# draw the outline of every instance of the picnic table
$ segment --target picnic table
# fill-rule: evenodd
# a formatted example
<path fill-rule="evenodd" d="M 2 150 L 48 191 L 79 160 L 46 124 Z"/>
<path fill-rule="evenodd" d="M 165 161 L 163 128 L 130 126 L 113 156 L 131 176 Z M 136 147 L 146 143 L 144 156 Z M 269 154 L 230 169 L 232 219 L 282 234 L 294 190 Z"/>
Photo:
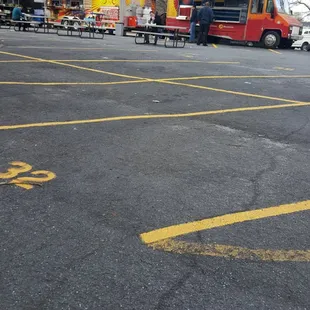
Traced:
<path fill-rule="evenodd" d="M 10 19 L 7 18 L 7 14 L 5 13 L 0 12 L 0 28 L 3 28 L 3 26 L 9 29 L 10 29 L 11 23 L 10 24 Z"/>
<path fill-rule="evenodd" d="M 82 21 L 82 23 L 77 26 L 78 25 L 63 25 L 59 23 L 54 25 L 57 29 L 57 35 L 60 36 L 77 36 L 81 38 L 87 38 L 87 36 L 82 36 L 86 33 L 88 33 L 88 38 L 96 39 L 103 39 L 104 37 L 105 28 L 102 26 L 97 26 L 96 21 L 92 19 L 87 18 Z M 97 34 L 101 35 L 98 38 Z"/>
<path fill-rule="evenodd" d="M 21 26 L 26 27 L 24 28 L 30 30 L 28 29 L 32 28 L 34 32 L 38 32 L 39 26 L 43 24 L 44 24 L 44 19 L 45 17 L 41 15 L 39 16 L 23 13 L 23 18 L 25 19 L 15 20 L 10 20 L 11 25 L 13 26 L 15 31 L 20 31 Z M 41 21 L 35 20 L 33 19 L 38 19 Z"/>
<path fill-rule="evenodd" d="M 171 26 L 151 24 L 148 23 L 144 25 L 143 24 L 144 30 L 131 31 L 136 34 L 135 39 L 135 44 L 152 44 L 156 45 L 159 37 L 164 37 L 165 39 L 164 46 L 166 47 L 174 47 L 172 48 L 182 47 L 182 49 L 185 45 L 186 39 L 190 36 L 179 31 L 188 29 L 185 27 Z M 170 32 L 154 32 L 153 30 L 154 28 L 167 30 Z M 154 36 L 154 41 L 155 42 L 151 43 L 151 36 Z M 182 44 L 178 46 L 178 42 L 182 42 Z M 172 46 L 168 42 L 172 41 Z M 141 42 L 140 38 L 144 38 Z"/>

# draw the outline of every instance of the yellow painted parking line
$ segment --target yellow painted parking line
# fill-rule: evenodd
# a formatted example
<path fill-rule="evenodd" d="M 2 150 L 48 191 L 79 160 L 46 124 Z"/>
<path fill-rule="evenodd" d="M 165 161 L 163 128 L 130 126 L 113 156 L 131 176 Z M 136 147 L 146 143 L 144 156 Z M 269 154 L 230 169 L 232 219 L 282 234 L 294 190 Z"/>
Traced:
<path fill-rule="evenodd" d="M 66 66 L 82 70 L 88 71 L 105 74 L 119 77 L 126 78 L 134 79 L 143 81 L 154 82 L 176 85 L 194 88 L 207 90 L 225 93 L 230 94 L 250 97 L 255 98 L 265 99 L 285 102 L 296 103 L 301 103 L 303 102 L 282 98 L 274 97 L 255 94 L 240 92 L 222 89 L 203 86 L 198 85 L 175 82 L 173 80 L 161 79 L 151 79 L 134 76 L 125 75 L 106 71 L 89 68 L 75 65 L 57 61 L 48 60 L 12 53 L 0 51 L 0 54 L 8 55 L 13 56 L 45 62 L 50 63 Z"/>
<path fill-rule="evenodd" d="M 138 59 L 84 59 L 54 59 L 48 60 L 48 59 L 46 61 L 72 62 L 89 63 L 102 63 L 124 62 L 133 63 L 195 63 L 216 64 L 240 64 L 240 62 L 222 61 L 208 61 L 192 60 L 188 60 L 180 59 L 182 60 L 174 59 L 161 60 L 157 60 L 151 59 L 153 60 L 145 59 L 144 60 Z M 0 60 L 0 63 L 31 63 L 42 62 L 42 60 Z"/>
<path fill-rule="evenodd" d="M 235 75 L 220 75 L 216 76 L 212 75 L 207 75 L 209 76 L 192 76 L 188 77 L 170 78 L 164 78 L 160 80 L 163 81 L 168 81 L 189 80 L 210 79 L 259 79 L 278 78 L 287 78 L 291 79 L 292 78 L 310 78 L 310 75 L 239 75 L 241 76 Z"/>
<path fill-rule="evenodd" d="M 47 86 L 62 86 L 66 85 L 66 86 L 87 85 L 99 86 L 102 85 L 116 85 L 127 84 L 138 83 L 142 83 L 151 82 L 147 80 L 124 80 L 126 81 L 106 82 L 33 82 L 13 81 L 7 81 L 9 82 L 4 81 L 0 81 L 0 85 L 20 85 Z"/>
<path fill-rule="evenodd" d="M 240 62 L 234 61 L 209 61 L 206 63 L 211 64 L 240 64 Z"/>
<path fill-rule="evenodd" d="M 213 44 L 211 45 L 215 48 L 217 48 L 219 47 L 215 44 Z"/>
<path fill-rule="evenodd" d="M 172 239 L 167 239 L 165 240 L 157 242 L 147 245 L 155 250 L 159 250 L 179 254 L 186 254 L 228 258 L 259 261 L 298 262 L 310 262 L 310 250 L 297 250 L 293 249 L 289 250 L 261 249 L 253 249 L 237 246 L 218 244 L 206 244 L 195 242 L 189 242 Z"/>
<path fill-rule="evenodd" d="M 200 76 L 190 77 L 174 78 L 152 79 L 143 79 L 126 81 L 104 82 L 35 82 L 13 81 L 0 81 L 0 85 L 26 85 L 49 86 L 57 86 L 66 85 L 70 86 L 79 85 L 111 85 L 136 83 L 157 82 L 173 81 L 186 80 L 212 79 L 244 79 L 277 78 L 289 79 L 298 78 L 310 78 L 310 75 L 291 75 L 257 76 L 214 76 Z M 269 98 L 274 98 L 273 96 Z"/>
<path fill-rule="evenodd" d="M 19 54 L 12 53 L 0 51 L 0 54 L 8 55 L 18 57 L 35 60 L 42 62 L 50 63 L 73 68 L 87 71 L 105 74 L 109 75 L 114 76 L 125 78 L 135 79 L 148 80 L 140 77 L 137 77 L 121 74 L 116 73 L 102 70 L 94 69 L 66 63 L 64 63 L 57 61 L 49 60 L 33 57 L 23 55 Z"/>
<path fill-rule="evenodd" d="M 98 123 L 118 121 L 141 120 L 148 119 L 167 119 L 178 118 L 195 117 L 221 114 L 242 112 L 257 111 L 262 111 L 267 110 L 287 108 L 296 107 L 303 107 L 310 106 L 310 102 L 308 103 L 298 103 L 261 106 L 244 107 L 236 108 L 215 110 L 195 112 L 185 113 L 165 114 L 143 115 L 133 115 L 110 117 L 101 118 L 93 119 L 75 120 L 67 121 L 56 121 L 36 123 L 21 124 L 9 125 L 4 125 L 0 126 L 0 130 L 10 130 L 27 128 L 44 127 L 59 126 L 72 125 L 85 124 Z"/>
<path fill-rule="evenodd" d="M 310 200 L 300 202 L 260 209 L 227 214 L 197 221 L 180 224 L 162 228 L 140 234 L 142 242 L 156 249 L 182 254 L 190 254 L 227 257 L 246 259 L 286 261 L 310 261 L 310 251 L 294 250 L 277 250 L 255 249 L 248 249 L 236 246 L 227 245 L 205 244 L 173 240 L 172 238 L 183 236 L 188 234 L 242 223 L 295 213 L 310 210 Z"/>
<path fill-rule="evenodd" d="M 269 51 L 277 54 L 283 54 L 273 49 L 268 49 Z"/>
<path fill-rule="evenodd" d="M 9 63 L 7 64 L 14 63 L 28 63 L 39 62 L 36 60 L 0 60 L 0 63 Z"/>
<path fill-rule="evenodd" d="M 128 49 L 121 48 L 107 47 L 70 47 L 52 46 L 14 46 L 14 49 L 47 49 L 52 50 L 50 49 L 61 50 L 103 50 L 128 51 Z M 156 49 L 133 49 L 134 52 L 158 52 L 158 50 Z"/>
<path fill-rule="evenodd" d="M 293 71 L 296 69 L 292 68 L 278 67 L 274 67 L 274 69 L 286 71 Z"/>
<path fill-rule="evenodd" d="M 269 96 L 254 94 L 242 92 L 228 90 L 198 85 L 183 83 L 164 80 L 157 80 L 157 82 L 181 86 L 207 90 L 218 92 L 235 95 L 249 97 L 277 101 L 295 103 L 302 103 L 304 104 L 305 102 L 298 101 L 294 100 L 277 97 L 273 97 Z"/>
<path fill-rule="evenodd" d="M 286 204 L 267 208 L 228 214 L 202 220 L 181 224 L 175 225 L 154 230 L 149 232 L 143 233 L 140 236 L 142 241 L 147 244 L 160 241 L 165 239 L 172 238 L 191 233 L 235 224 L 250 221 L 266 218 L 308 210 L 310 210 L 310 200 L 300 202 L 291 204 Z"/>

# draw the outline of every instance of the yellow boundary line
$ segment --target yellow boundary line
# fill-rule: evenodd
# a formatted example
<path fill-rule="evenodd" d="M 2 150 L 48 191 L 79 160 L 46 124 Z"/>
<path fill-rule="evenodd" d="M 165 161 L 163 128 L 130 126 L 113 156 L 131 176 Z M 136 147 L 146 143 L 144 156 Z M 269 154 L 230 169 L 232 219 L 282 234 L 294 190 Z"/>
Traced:
<path fill-rule="evenodd" d="M 215 228 L 246 222 L 261 219 L 282 215 L 294 213 L 302 211 L 310 210 L 310 200 L 291 204 L 286 204 L 267 208 L 259 209 L 248 211 L 244 211 L 236 213 L 228 214 L 206 219 L 162 228 L 141 234 L 140 237 L 143 242 L 147 244 L 164 240 L 165 239 L 174 238 L 183 235 L 204 230 L 209 230 Z"/>
<path fill-rule="evenodd" d="M 199 89 L 209 90 L 212 91 L 224 93 L 235 95 L 250 97 L 254 98 L 265 99 L 269 100 L 285 102 L 296 103 L 306 103 L 304 102 L 294 100 L 276 97 L 254 94 L 242 92 L 227 90 L 216 88 L 191 84 L 181 83 L 163 79 L 164 80 L 159 80 L 158 82 L 170 84 L 175 85 L 184 86 Z"/>
<path fill-rule="evenodd" d="M 255 94 L 234 91 L 210 87 L 191 84 L 182 83 L 178 82 L 173 82 L 170 78 L 169 80 L 165 79 L 152 79 L 139 77 L 135 76 L 131 76 L 100 70 L 83 67 L 61 62 L 32 57 L 18 54 L 0 51 L 0 54 L 2 54 L 34 60 L 66 66 L 71 67 L 77 69 L 99 73 L 104 74 L 133 79 L 140 80 L 144 82 L 154 82 L 175 85 L 207 90 L 229 94 L 249 97 L 263 99 L 292 103 L 297 104 L 309 104 L 307 103 L 283 98 L 267 96 Z M 106 85 L 114 85 L 114 82 L 110 82 Z M 129 81 L 124 81 L 126 85 Z M 136 80 L 134 83 L 138 83 Z"/>
<path fill-rule="evenodd" d="M 285 104 L 262 106 L 258 106 L 248 107 L 217 110 L 206 111 L 185 113 L 167 114 L 141 115 L 132 115 L 101 118 L 93 119 L 77 120 L 52 122 L 32 123 L 26 124 L 6 125 L 0 126 L 0 130 L 9 130 L 27 128 L 42 127 L 46 127 L 66 125 L 88 124 L 95 123 L 99 123 L 117 121 L 139 120 L 144 119 L 169 119 L 176 118 L 195 117 L 211 115 L 230 113 L 252 111 L 259 111 L 284 108 L 297 107 L 310 106 L 310 103 L 298 103 L 294 104 Z"/>
<path fill-rule="evenodd" d="M 98 63 L 112 63 L 116 62 L 141 63 L 195 63 L 216 64 L 240 64 L 240 62 L 222 61 L 211 61 L 189 60 L 150 60 L 128 59 L 124 60 L 118 59 L 72 59 L 63 59 L 65 60 L 59 59 L 53 59 L 47 61 L 69 62 L 91 63 L 93 62 Z M 0 60 L 0 63 L 9 63 L 7 64 L 14 63 L 31 63 L 42 62 L 42 60 Z"/>
<path fill-rule="evenodd" d="M 164 78 L 160 80 L 163 81 L 170 81 L 187 80 L 191 80 L 210 79 L 259 79 L 278 78 L 310 78 L 310 75 L 251 75 L 231 76 L 227 75 L 229 76 L 221 75 L 215 76 L 209 75 L 211 76 L 193 76 L 189 77 L 171 78 Z"/>
<path fill-rule="evenodd" d="M 128 49 L 117 48 L 109 47 L 96 48 L 70 47 L 63 47 L 59 46 L 55 47 L 51 46 L 50 47 L 42 46 L 14 46 L 14 48 L 19 49 L 49 49 L 64 50 L 103 50 L 128 51 Z M 156 49 L 135 49 L 132 51 L 141 52 L 158 52 L 158 50 Z M 55 41 L 57 40 L 53 40 L 51 41 Z"/>
<path fill-rule="evenodd" d="M 167 83 L 181 80 L 190 80 L 211 79 L 248 79 L 281 78 L 285 79 L 300 78 L 310 78 L 310 75 L 275 75 L 273 76 L 205 76 L 174 78 L 152 79 L 144 79 L 124 81 L 102 82 L 35 82 L 13 81 L 0 81 L 0 85 L 24 85 L 53 86 L 66 85 L 70 86 L 81 85 L 115 85 L 120 84 L 139 83 L 154 82 L 163 83 Z M 209 90 L 232 93 L 237 95 L 239 94 L 243 94 L 246 96 L 252 96 L 256 97 L 261 95 L 246 93 L 214 88 L 192 84 L 184 84 L 176 82 L 173 84 L 177 85 L 200 88 L 203 88 Z M 291 101 L 290 99 L 282 99 L 282 98 L 266 96 L 267 99 L 284 101 L 288 100 L 288 102 L 299 102 L 297 101 Z M 131 78 L 135 78 L 134 76 Z"/>
<path fill-rule="evenodd" d="M 276 97 L 266 96 L 255 94 L 234 91 L 222 89 L 203 86 L 191 84 L 180 83 L 174 82 L 170 79 L 169 80 L 165 79 L 152 79 L 139 77 L 135 76 L 131 76 L 100 70 L 83 67 L 66 63 L 38 58 L 11 53 L 0 51 L 0 54 L 3 54 L 18 57 L 50 63 L 71 67 L 77 69 L 94 72 L 104 74 L 125 78 L 140 80 L 146 82 L 146 81 L 151 82 L 155 82 L 169 84 L 182 86 L 194 88 L 207 90 L 225 93 L 230 94 L 250 97 L 255 98 L 265 99 L 278 101 L 296 103 L 301 103 L 298 101 Z M 111 85 L 113 84 L 108 84 Z"/>
<path fill-rule="evenodd" d="M 22 55 L 18 54 L 0 51 L 0 54 L 8 55 L 18 57 L 34 60 L 41 62 L 50 63 L 65 66 L 77 69 L 93 72 L 105 74 L 109 75 L 114 76 L 125 78 L 135 79 L 144 80 L 149 80 L 144 78 L 132 76 L 121 74 L 116 73 L 102 70 L 100 70 L 89 68 L 79 66 L 66 63 L 58 62 L 60 61 L 47 60 L 39 58 Z"/>
<path fill-rule="evenodd" d="M 218 244 L 205 244 L 194 242 L 189 242 L 172 239 L 167 239 L 165 240 L 157 242 L 147 245 L 155 250 L 160 250 L 180 254 L 185 254 L 218 257 L 239 259 L 257 261 L 268 261 L 291 262 L 310 262 L 310 250 L 286 250 L 264 249 L 251 249 L 237 246 Z"/>
<path fill-rule="evenodd" d="M 283 54 L 279 52 L 272 49 L 268 49 L 269 51 L 277 54 Z"/>
<path fill-rule="evenodd" d="M 201 231 L 238 224 L 251 221 L 259 220 L 282 215 L 286 215 L 298 212 L 310 210 L 310 200 L 266 208 L 227 214 L 197 221 L 175 225 L 158 229 L 148 232 L 140 234 L 141 241 L 154 249 L 181 254 L 189 254 L 224 257 L 229 257 L 241 259 L 245 259 L 269 261 L 310 261 L 310 250 L 279 250 L 257 249 L 249 249 L 236 246 L 216 244 L 206 244 L 174 240 L 174 238 Z"/>
<path fill-rule="evenodd" d="M 105 82 L 32 82 L 14 81 L 10 81 L 0 82 L 0 85 L 24 85 L 45 86 L 60 86 L 64 85 L 68 86 L 85 85 L 92 85 L 96 86 L 109 85 L 134 84 L 132 83 L 146 83 L 151 81 L 145 80 L 131 80 L 129 81 L 125 80 L 125 81 Z"/>

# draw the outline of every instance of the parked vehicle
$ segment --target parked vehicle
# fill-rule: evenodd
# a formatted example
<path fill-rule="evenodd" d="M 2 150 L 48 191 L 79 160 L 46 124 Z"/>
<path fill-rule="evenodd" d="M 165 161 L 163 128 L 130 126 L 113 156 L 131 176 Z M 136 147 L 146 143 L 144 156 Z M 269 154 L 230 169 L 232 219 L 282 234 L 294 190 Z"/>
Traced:
<path fill-rule="evenodd" d="M 301 39 L 302 29 L 302 24 L 295 18 L 291 14 L 288 0 L 211 0 L 213 8 L 215 20 L 210 27 L 209 35 L 215 39 L 226 39 L 232 41 L 251 43 L 260 42 L 267 48 L 287 47 L 291 47 L 293 41 Z M 175 26 L 186 27 L 188 32 L 190 27 L 190 18 L 192 7 L 192 0 L 168 0 L 166 21 L 168 26 Z M 201 9 L 200 0 L 195 2 L 198 8 Z"/>
<path fill-rule="evenodd" d="M 310 28 L 308 29 L 304 29 L 303 34 L 303 38 L 300 40 L 295 41 L 292 45 L 292 48 L 299 48 L 304 51 L 309 51 L 310 49 Z"/>

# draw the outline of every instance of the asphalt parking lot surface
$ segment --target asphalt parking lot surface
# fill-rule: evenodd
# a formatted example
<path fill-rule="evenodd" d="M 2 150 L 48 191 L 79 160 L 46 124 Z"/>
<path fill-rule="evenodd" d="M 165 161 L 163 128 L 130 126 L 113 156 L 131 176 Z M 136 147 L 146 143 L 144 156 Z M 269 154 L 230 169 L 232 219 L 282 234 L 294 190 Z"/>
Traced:
<path fill-rule="evenodd" d="M 310 177 L 310 88 L 309 53 L 286 50 L 270 50 L 237 46 L 203 46 L 188 45 L 183 49 L 169 49 L 158 46 L 135 45 L 133 38 L 106 36 L 102 41 L 0 30 L 0 91 L 1 105 L 0 122 L 1 148 L 0 166 L 1 256 L 1 309 L 310 309 L 310 197 L 309 193 Z"/>

